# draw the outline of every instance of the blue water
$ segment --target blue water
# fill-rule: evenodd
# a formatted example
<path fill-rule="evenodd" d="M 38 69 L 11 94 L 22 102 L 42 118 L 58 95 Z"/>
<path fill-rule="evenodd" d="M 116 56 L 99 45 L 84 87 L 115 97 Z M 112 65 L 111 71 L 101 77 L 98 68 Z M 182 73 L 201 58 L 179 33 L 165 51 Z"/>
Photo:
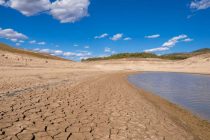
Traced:
<path fill-rule="evenodd" d="M 139 87 L 144 89 L 145 90 L 153 93 L 170 101 L 171 102 L 179 105 L 186 109 L 190 110 L 191 112 L 200 117 L 203 119 L 210 121 L 210 76 L 206 75 L 192 74 L 177 73 L 157 72 L 147 72 L 139 74 L 131 75 L 128 78 L 129 81 Z"/>

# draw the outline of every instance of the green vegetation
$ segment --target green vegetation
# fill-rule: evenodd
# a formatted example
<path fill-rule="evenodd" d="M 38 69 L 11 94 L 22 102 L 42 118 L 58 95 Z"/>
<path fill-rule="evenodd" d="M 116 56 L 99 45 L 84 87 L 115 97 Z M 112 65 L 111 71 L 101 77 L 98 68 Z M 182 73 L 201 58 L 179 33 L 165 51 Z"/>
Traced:
<path fill-rule="evenodd" d="M 149 53 L 119 53 L 121 54 L 116 54 L 106 57 L 101 57 L 89 58 L 85 60 L 84 59 L 81 61 L 90 61 L 105 60 L 115 59 L 130 58 L 157 58 L 159 57 L 155 54 Z"/>
<path fill-rule="evenodd" d="M 119 54 L 115 54 L 108 57 L 99 57 L 91 58 L 84 60 L 84 59 L 81 61 L 89 61 L 104 60 L 115 59 L 130 58 L 157 58 L 158 56 L 154 54 L 150 53 L 123 53 Z"/>
<path fill-rule="evenodd" d="M 204 49 L 200 49 L 193 52 L 194 53 L 210 53 L 210 48 L 202 48 Z"/>
<path fill-rule="evenodd" d="M 191 55 L 190 53 L 172 53 L 174 54 L 169 54 L 160 56 L 160 58 L 164 59 L 173 60 L 183 60 L 188 58 L 192 56 Z"/>
<path fill-rule="evenodd" d="M 99 57 L 84 59 L 81 61 L 91 61 L 106 60 L 115 59 L 132 58 L 157 58 L 171 60 L 183 60 L 188 58 L 194 56 L 207 53 L 210 53 L 210 49 L 208 48 L 203 48 L 205 49 L 200 49 L 192 52 L 190 53 L 176 53 L 164 55 L 159 56 L 155 54 L 151 53 L 124 53 L 116 54 L 106 57 Z"/>
<path fill-rule="evenodd" d="M 58 57 L 43 53 L 38 53 L 30 51 L 20 49 L 14 48 L 2 43 L 0 43 L 0 50 L 13 53 L 28 55 L 35 57 L 46 59 L 61 60 L 65 60 L 67 61 L 68 60 Z"/>
<path fill-rule="evenodd" d="M 115 59 L 130 58 L 157 58 L 159 57 L 155 54 L 149 53 L 119 53 L 121 54 L 116 54 L 106 57 L 95 57 L 81 60 L 84 61 L 90 61 L 105 60 Z"/>

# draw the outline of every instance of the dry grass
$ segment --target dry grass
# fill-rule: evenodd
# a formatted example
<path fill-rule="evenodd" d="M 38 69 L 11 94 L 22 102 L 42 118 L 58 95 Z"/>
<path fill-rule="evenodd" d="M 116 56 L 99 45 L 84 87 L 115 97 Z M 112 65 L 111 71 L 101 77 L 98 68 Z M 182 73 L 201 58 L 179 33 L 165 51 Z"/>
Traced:
<path fill-rule="evenodd" d="M 4 51 L 12 53 L 27 55 L 39 58 L 46 59 L 47 59 L 59 60 L 70 61 L 63 58 L 58 57 L 43 53 L 38 53 L 26 50 L 25 50 L 14 48 L 2 43 L 0 43 L 0 50 L 3 51 Z"/>

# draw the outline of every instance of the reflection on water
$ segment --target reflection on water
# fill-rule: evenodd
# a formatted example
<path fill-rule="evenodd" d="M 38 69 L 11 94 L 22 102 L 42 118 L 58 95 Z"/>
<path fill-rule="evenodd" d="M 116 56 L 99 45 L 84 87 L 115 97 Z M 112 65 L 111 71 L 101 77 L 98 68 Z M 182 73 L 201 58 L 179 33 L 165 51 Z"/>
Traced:
<path fill-rule="evenodd" d="M 148 72 L 144 73 L 135 75 L 130 75 L 128 78 L 129 81 L 133 83 L 137 86 L 151 92 L 160 96 L 164 98 L 189 110 L 202 118 L 210 121 L 210 76 L 204 75 L 190 74 L 176 73 L 154 72 Z"/>

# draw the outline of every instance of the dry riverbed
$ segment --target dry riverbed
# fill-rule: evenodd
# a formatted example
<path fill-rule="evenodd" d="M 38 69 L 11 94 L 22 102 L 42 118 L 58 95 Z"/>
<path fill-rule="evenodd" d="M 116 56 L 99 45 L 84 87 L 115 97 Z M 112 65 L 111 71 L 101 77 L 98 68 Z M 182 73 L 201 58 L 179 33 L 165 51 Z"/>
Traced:
<path fill-rule="evenodd" d="M 48 140 L 56 139 L 60 140 L 67 139 L 77 140 L 88 139 L 114 139 L 112 140 L 129 139 L 162 140 L 166 139 L 171 140 L 179 140 L 183 139 L 190 140 L 208 140 L 210 137 L 210 127 L 209 123 L 202 121 L 194 116 L 190 113 L 156 96 L 135 87 L 127 81 L 127 75 L 141 69 L 136 69 L 139 67 L 147 69 L 149 64 L 145 62 L 138 62 L 134 68 L 135 62 L 130 63 L 130 65 L 124 64 L 115 64 L 115 67 L 110 67 L 105 64 L 99 63 L 98 64 L 88 63 L 83 64 L 71 62 L 50 61 L 46 64 L 46 60 L 37 60 L 32 64 L 28 63 L 27 65 L 23 64 L 16 65 L 12 60 L 10 65 L 4 65 L 6 61 L 5 59 L 0 67 L 0 139 L 27 140 Z M 167 63 L 167 67 L 175 62 L 159 62 L 151 62 L 154 68 L 150 70 L 163 69 L 165 65 L 159 65 Z M 181 66 L 179 62 L 176 66 L 170 67 L 171 72 L 173 67 L 175 71 L 187 71 L 187 67 Z M 195 72 L 200 70 L 195 64 L 188 67 L 196 67 Z M 145 67 L 141 67 L 140 63 L 144 63 Z M 206 66 L 202 72 L 207 72 Z"/>
<path fill-rule="evenodd" d="M 126 79 L 126 73 L 86 71 L 74 72 L 61 72 L 56 74 L 58 78 L 55 80 L 49 76 L 44 77 L 45 71 L 41 70 L 38 76 L 36 75 L 28 74 L 28 82 L 24 83 L 24 87 L 17 88 L 15 87 L 7 91 L 3 88 L 0 99 L 1 104 L 0 109 L 0 139 L 41 139 L 45 140 L 50 139 L 113 139 L 170 139 L 208 139 L 209 135 L 209 129 L 208 125 L 202 126 L 202 122 L 200 122 L 201 126 L 196 127 L 200 130 L 194 131 L 190 130 L 196 126 L 190 126 L 187 121 L 182 122 L 178 121 L 180 116 L 175 116 L 167 112 L 172 108 L 169 109 L 157 107 L 163 105 L 162 101 L 156 102 L 149 100 L 156 97 L 146 98 L 143 91 L 137 89 L 128 83 Z M 19 70 L 20 76 L 24 73 Z M 41 80 L 39 81 L 40 76 L 43 76 Z M 21 82 L 21 78 L 19 84 L 16 80 L 18 86 Z M 5 82 L 1 80 L 2 84 Z M 51 76 L 55 76 L 53 73 Z"/>

